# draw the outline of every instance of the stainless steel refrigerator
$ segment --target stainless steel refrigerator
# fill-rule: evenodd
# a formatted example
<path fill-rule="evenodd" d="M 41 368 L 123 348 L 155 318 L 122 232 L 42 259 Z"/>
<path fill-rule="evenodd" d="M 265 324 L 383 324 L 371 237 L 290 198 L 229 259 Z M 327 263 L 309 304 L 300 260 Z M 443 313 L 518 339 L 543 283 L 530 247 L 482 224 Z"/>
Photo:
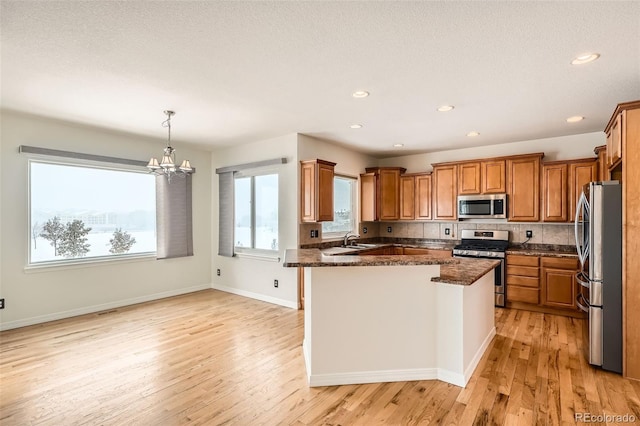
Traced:
<path fill-rule="evenodd" d="M 585 324 L 583 334 L 584 349 L 589 363 L 610 371 L 622 373 L 622 197 L 621 184 L 617 181 L 606 182 L 592 182 L 584 186 L 576 209 L 575 226 L 576 244 L 579 258 L 582 267 L 576 278 L 580 289 L 577 298 L 577 306 L 589 315 Z"/>

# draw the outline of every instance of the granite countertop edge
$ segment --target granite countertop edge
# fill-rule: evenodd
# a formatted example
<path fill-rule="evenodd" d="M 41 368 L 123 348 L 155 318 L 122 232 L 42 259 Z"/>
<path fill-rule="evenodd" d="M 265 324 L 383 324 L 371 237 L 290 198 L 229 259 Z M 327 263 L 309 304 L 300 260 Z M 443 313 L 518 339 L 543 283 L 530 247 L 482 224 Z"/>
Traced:
<path fill-rule="evenodd" d="M 442 265 L 440 269 L 440 277 L 434 277 L 430 280 L 433 282 L 466 286 L 474 284 L 479 279 L 495 268 L 500 264 L 500 260 L 474 259 L 464 258 L 458 265 Z"/>

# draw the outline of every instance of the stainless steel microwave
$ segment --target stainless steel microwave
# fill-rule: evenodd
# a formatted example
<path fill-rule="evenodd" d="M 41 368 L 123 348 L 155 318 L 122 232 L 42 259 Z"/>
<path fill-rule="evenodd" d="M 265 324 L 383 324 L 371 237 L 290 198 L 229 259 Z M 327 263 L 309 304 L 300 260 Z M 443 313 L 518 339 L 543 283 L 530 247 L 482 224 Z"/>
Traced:
<path fill-rule="evenodd" d="M 486 195 L 472 195 L 458 196 L 458 219 L 471 219 L 475 218 L 482 219 L 507 219 L 507 194 L 488 194 Z"/>

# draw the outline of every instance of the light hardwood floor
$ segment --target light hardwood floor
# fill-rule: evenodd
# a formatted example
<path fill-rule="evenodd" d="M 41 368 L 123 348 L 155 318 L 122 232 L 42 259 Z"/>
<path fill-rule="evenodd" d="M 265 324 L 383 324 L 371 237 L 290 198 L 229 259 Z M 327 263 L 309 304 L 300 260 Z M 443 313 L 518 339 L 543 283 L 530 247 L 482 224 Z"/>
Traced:
<path fill-rule="evenodd" d="M 452 424 L 456 425 L 493 424 L 531 425 L 538 424 L 575 424 L 574 413 L 633 415 L 640 419 L 640 384 L 588 366 L 581 352 L 580 320 L 511 309 L 496 309 L 497 334 L 465 389 L 437 381 L 425 381 L 308 388 L 301 348 L 303 333 L 302 312 L 212 290 L 177 297 L 0 333 L 0 425 L 201 425 L 308 424 L 357 425 Z"/>

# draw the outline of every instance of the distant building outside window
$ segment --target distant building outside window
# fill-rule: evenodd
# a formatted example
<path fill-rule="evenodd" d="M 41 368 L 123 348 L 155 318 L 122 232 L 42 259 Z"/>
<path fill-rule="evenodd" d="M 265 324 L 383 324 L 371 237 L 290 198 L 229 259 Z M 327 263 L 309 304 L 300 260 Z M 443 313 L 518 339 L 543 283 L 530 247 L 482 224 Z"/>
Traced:
<path fill-rule="evenodd" d="M 67 164 L 30 160 L 29 165 L 29 265 L 112 258 L 156 253 L 156 218 L 155 177 L 144 172 L 73 164 Z"/>
<path fill-rule="evenodd" d="M 252 175 L 248 176 L 239 174 L 234 180 L 234 195 L 235 219 L 234 238 L 236 251 L 241 253 L 245 249 L 254 250 L 275 251 L 279 250 L 278 195 L 278 174 L 270 174 Z"/>
<path fill-rule="evenodd" d="M 343 236 L 348 232 L 356 232 L 356 189 L 357 179 L 346 176 L 334 175 L 334 220 L 330 222 L 322 222 L 322 226 L 323 238 L 332 237 Z"/>

